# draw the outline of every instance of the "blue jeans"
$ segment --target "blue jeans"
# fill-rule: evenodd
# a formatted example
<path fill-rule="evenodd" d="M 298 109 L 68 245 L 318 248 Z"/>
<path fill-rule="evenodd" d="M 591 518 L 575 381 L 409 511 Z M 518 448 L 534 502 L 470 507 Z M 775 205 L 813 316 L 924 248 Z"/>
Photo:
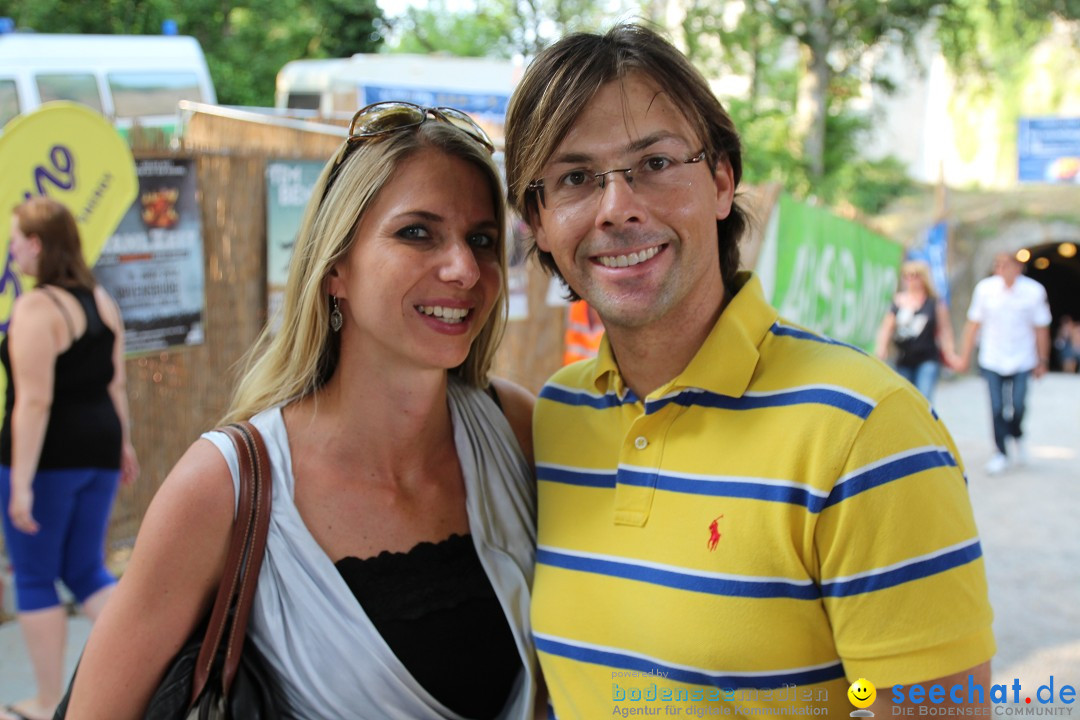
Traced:
<path fill-rule="evenodd" d="M 38 470 L 33 479 L 34 501 L 32 511 L 41 528 L 36 535 L 26 534 L 14 527 L 7 512 L 11 494 L 10 467 L 0 465 L 0 504 L 4 534 L 13 570 L 17 610 L 21 613 L 60 606 L 55 581 L 61 579 L 80 603 L 116 580 L 105 567 L 105 545 L 109 516 L 118 486 L 119 470 L 84 468 Z"/>
<path fill-rule="evenodd" d="M 896 366 L 896 372 L 915 386 L 932 404 L 934 391 L 940 375 L 941 363 L 934 360 L 927 360 L 915 366 Z"/>
<path fill-rule="evenodd" d="M 990 395 L 995 443 L 1000 453 L 1006 454 L 1006 437 L 1020 438 L 1022 436 L 1021 425 L 1024 416 L 1027 385 L 1030 371 L 1019 372 L 1013 375 L 1004 376 L 981 367 L 981 373 L 988 383 Z M 1009 402 L 1007 409 L 1005 401 L 1007 394 Z"/>

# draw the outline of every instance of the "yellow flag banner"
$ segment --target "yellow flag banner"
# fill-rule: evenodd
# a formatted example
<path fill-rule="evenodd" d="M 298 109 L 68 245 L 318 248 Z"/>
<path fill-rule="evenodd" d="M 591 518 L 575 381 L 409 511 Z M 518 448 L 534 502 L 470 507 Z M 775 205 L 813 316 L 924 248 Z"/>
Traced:
<path fill-rule="evenodd" d="M 90 267 L 95 264 L 106 242 L 136 198 L 138 183 L 133 156 L 127 143 L 107 119 L 85 106 L 69 102 L 50 102 L 31 113 L 17 117 L 7 124 L 0 135 L 0 231 L 0 243 L 5 261 L 0 283 L 0 332 L 7 332 L 12 302 L 25 286 L 25 280 L 18 273 L 8 253 L 11 210 L 30 197 L 45 195 L 64 204 L 73 213 L 78 225 L 84 254 Z"/>

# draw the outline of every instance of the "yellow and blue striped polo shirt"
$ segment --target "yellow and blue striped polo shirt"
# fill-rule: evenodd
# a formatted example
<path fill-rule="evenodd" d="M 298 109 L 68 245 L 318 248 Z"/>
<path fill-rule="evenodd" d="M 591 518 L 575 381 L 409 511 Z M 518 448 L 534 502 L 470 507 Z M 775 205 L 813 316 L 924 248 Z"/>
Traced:
<path fill-rule="evenodd" d="M 563 368 L 544 386 L 536 407 L 534 430 L 539 487 L 538 548 L 532 616 L 536 644 L 556 717 L 590 720 L 639 708 L 677 707 L 681 716 L 720 709 L 785 708 L 792 714 L 852 710 L 845 693 L 852 680 L 865 677 L 880 688 L 941 677 L 985 662 L 994 650 L 983 561 L 965 481 L 954 442 L 921 395 L 877 360 L 857 350 L 783 322 L 766 302 L 757 279 L 741 275 L 741 286 L 695 357 L 680 375 L 642 400 L 623 384 L 606 338 L 598 358 Z"/>

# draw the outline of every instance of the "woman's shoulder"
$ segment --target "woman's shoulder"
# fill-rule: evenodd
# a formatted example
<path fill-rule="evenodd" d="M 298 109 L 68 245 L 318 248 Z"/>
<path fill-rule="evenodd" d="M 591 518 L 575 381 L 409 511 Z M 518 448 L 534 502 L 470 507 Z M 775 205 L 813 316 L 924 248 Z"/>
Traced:
<path fill-rule="evenodd" d="M 38 286 L 27 291 L 20 293 L 14 300 L 12 304 L 12 317 L 17 313 L 28 315 L 43 312 L 55 307 L 56 300 L 48 295 L 58 291 L 48 286 Z"/>
<path fill-rule="evenodd" d="M 115 332 L 122 326 L 121 314 L 117 303 L 102 285 L 98 284 L 93 289 L 93 297 L 99 314 L 106 325 Z"/>
<path fill-rule="evenodd" d="M 513 411 L 517 413 L 526 412 L 530 417 L 537 398 L 534 394 L 519 384 L 508 379 L 496 376 L 491 376 L 490 381 L 505 411 Z"/>
<path fill-rule="evenodd" d="M 532 417 L 536 399 L 535 395 L 520 385 L 504 378 L 492 376 L 490 380 L 493 387 L 497 393 L 504 414 L 531 465 L 532 462 Z"/>
<path fill-rule="evenodd" d="M 235 492 L 226 459 L 215 444 L 201 437 L 193 443 L 168 474 L 155 496 L 152 505 L 156 506 L 157 512 L 180 524 L 191 523 L 190 527 L 219 530 L 227 528 L 231 520 Z"/>
<path fill-rule="evenodd" d="M 48 295 L 57 291 L 46 286 L 39 286 L 16 297 L 12 304 L 9 322 L 12 336 L 22 334 L 16 330 L 23 328 L 44 329 L 51 333 L 67 332 L 65 320 L 56 303 L 64 301 Z"/>

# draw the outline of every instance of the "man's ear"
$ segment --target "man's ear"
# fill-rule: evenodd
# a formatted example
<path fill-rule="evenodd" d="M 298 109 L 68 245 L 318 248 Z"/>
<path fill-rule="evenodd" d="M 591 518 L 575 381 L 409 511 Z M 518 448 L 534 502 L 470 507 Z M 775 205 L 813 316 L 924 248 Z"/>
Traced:
<path fill-rule="evenodd" d="M 735 185 L 732 167 L 725 157 L 718 161 L 714 174 L 714 180 L 717 190 L 716 216 L 717 220 L 723 220 L 729 216 L 733 203 Z"/>
<path fill-rule="evenodd" d="M 546 233 L 543 226 L 538 209 L 534 205 L 530 204 L 527 213 L 526 221 L 532 233 L 537 246 L 541 251 L 550 253 L 550 248 L 546 240 Z"/>
<path fill-rule="evenodd" d="M 546 241 L 546 233 L 541 225 L 536 225 L 533 230 L 533 233 L 536 244 L 539 249 L 544 252 L 549 253 L 551 252 L 550 247 Z"/>

